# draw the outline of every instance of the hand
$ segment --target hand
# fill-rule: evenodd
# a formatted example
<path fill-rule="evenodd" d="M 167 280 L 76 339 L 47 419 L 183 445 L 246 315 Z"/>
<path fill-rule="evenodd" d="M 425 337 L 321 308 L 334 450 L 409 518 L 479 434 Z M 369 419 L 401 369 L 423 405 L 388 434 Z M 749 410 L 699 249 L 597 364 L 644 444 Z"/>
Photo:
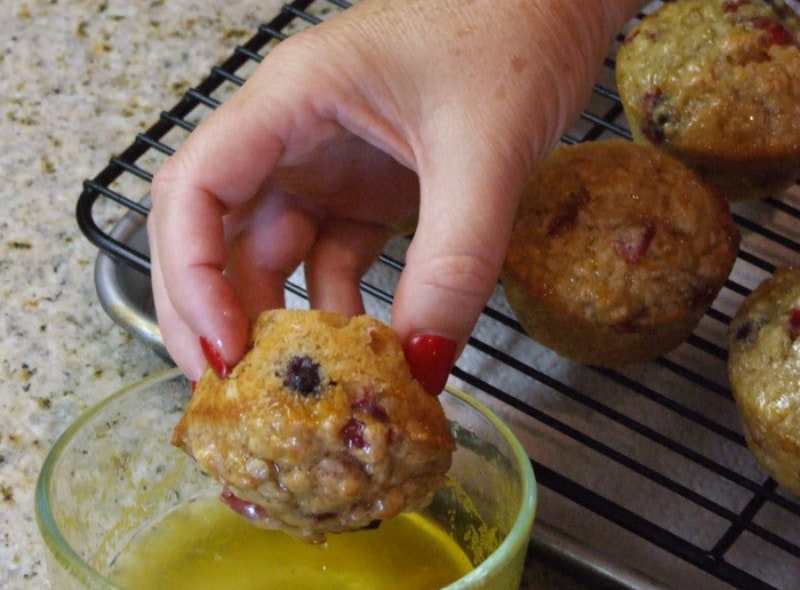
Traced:
<path fill-rule="evenodd" d="M 159 323 L 168 351 L 190 379 L 197 379 L 210 358 L 218 368 L 235 364 L 246 351 L 250 319 L 263 309 L 283 306 L 284 280 L 303 263 L 312 307 L 353 314 L 364 311 L 357 283 L 397 226 L 418 215 L 418 224 L 395 295 L 392 323 L 409 352 L 412 370 L 429 372 L 426 387 L 440 390 L 458 351 L 464 346 L 500 272 L 519 194 L 530 169 L 554 144 L 585 103 L 611 38 L 641 2 L 634 0 L 506 0 L 501 7 L 489 0 L 366 0 L 333 19 L 289 38 L 270 52 L 241 90 L 203 122 L 158 172 L 152 187 L 153 207 L 149 218 L 154 294 Z M 414 355 L 418 335 L 438 354 Z"/>

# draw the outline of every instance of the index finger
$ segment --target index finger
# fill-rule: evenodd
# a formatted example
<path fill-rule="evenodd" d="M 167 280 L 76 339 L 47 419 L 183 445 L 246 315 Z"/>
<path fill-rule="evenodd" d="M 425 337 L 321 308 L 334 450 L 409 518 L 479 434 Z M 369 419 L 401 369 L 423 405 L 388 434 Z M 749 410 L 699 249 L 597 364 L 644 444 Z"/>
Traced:
<path fill-rule="evenodd" d="M 227 212 L 239 206 L 256 195 L 282 157 L 293 118 L 286 115 L 282 100 L 273 93 L 251 90 L 246 86 L 197 127 L 184 144 L 158 171 L 152 185 L 153 206 L 150 215 L 156 219 L 154 241 L 164 290 L 172 308 L 192 333 L 204 337 L 216 347 L 228 365 L 234 364 L 244 352 L 247 344 L 248 318 L 233 288 L 224 275 L 227 258 L 223 219 Z"/>

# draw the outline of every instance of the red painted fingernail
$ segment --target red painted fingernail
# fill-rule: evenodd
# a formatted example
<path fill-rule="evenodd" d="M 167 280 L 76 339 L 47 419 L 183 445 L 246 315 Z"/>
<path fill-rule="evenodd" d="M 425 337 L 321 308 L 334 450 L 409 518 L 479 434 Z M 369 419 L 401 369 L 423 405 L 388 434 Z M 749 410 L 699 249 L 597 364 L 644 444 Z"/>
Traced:
<path fill-rule="evenodd" d="M 215 346 L 205 337 L 200 337 L 199 340 L 202 351 L 210 367 L 217 375 L 221 379 L 226 379 L 228 372 L 228 367 L 223 358 L 219 349 Z"/>
<path fill-rule="evenodd" d="M 191 380 L 189 382 L 190 388 L 193 394 L 196 389 L 197 385 L 197 381 Z"/>
<path fill-rule="evenodd" d="M 423 387 L 427 391 L 433 395 L 438 395 L 444 388 L 455 358 L 457 345 L 455 341 L 441 336 L 431 335 L 420 335 L 409 340 L 404 347 L 405 356 L 410 366 L 412 375 Z"/>

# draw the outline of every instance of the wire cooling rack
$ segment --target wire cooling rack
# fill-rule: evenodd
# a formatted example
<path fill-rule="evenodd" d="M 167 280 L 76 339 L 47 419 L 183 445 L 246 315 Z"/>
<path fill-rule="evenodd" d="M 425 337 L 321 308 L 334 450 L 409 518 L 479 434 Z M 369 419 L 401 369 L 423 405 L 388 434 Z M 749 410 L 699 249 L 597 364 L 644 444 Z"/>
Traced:
<path fill-rule="evenodd" d="M 592 587 L 800 588 L 800 505 L 760 470 L 745 446 L 726 378 L 725 330 L 742 299 L 778 266 L 795 263 L 799 250 L 800 188 L 794 187 L 782 196 L 733 207 L 742 236 L 741 252 L 730 277 L 711 309 L 685 344 L 652 363 L 621 372 L 574 365 L 528 339 L 512 315 L 499 286 L 484 311 L 465 352 L 454 369 L 451 380 L 492 407 L 510 424 L 528 449 L 539 484 L 540 503 L 529 562 L 532 573 L 540 560 L 563 567 Z M 86 181 L 76 209 L 80 229 L 100 250 L 95 271 L 99 296 L 110 316 L 165 355 L 150 301 L 145 221 L 149 209 L 147 196 L 154 171 L 204 118 L 236 90 L 271 49 L 288 36 L 348 8 L 343 0 L 298 0 L 287 5 L 178 102 L 95 177 Z M 614 59 L 619 39 L 612 48 L 585 112 L 563 138 L 565 144 L 630 136 L 614 83 Z M 361 283 L 368 312 L 387 320 L 394 287 L 403 267 L 407 239 L 393 240 Z M 301 273 L 287 282 L 287 303 L 302 305 L 306 293 Z M 530 572 L 523 585 L 531 588 L 536 582 Z"/>

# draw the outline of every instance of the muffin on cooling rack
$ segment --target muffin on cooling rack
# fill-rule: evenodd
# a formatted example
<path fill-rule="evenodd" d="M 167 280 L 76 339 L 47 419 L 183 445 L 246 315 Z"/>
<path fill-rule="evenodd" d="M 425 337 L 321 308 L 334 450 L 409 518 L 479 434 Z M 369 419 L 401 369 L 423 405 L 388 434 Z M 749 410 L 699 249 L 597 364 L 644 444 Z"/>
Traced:
<path fill-rule="evenodd" d="M 611 367 L 647 362 L 679 345 L 688 337 L 722 287 L 736 258 L 739 237 L 725 198 L 684 165 L 652 147 L 621 140 L 610 140 L 559 147 L 535 170 L 523 194 L 502 273 L 502 284 L 516 317 L 531 337 L 563 356 L 581 363 Z"/>
<path fill-rule="evenodd" d="M 427 506 L 444 482 L 455 446 L 439 398 L 428 394 L 412 377 L 396 334 L 386 325 L 365 315 L 350 319 L 336 314 L 299 310 L 275 310 L 262 313 L 254 329 L 252 349 L 223 381 L 208 369 L 200 379 L 185 414 L 176 427 L 173 440 L 224 486 L 222 500 L 259 527 L 284 530 L 308 542 L 323 542 L 326 534 L 366 528 L 406 510 L 416 510 Z"/>
<path fill-rule="evenodd" d="M 800 175 L 800 18 L 781 0 L 677 0 L 665 4 L 643 19 L 626 37 L 617 54 L 616 71 L 618 88 L 634 140 L 655 145 L 692 167 L 708 181 L 721 187 L 728 198 L 735 200 L 759 198 L 786 190 Z"/>
<path fill-rule="evenodd" d="M 729 353 L 728 362 L 729 380 L 742 422 L 748 447 L 762 467 L 782 486 L 800 496 L 800 338 L 800 269 L 780 268 L 749 295 L 740 307 L 729 327 L 728 340 Z"/>

